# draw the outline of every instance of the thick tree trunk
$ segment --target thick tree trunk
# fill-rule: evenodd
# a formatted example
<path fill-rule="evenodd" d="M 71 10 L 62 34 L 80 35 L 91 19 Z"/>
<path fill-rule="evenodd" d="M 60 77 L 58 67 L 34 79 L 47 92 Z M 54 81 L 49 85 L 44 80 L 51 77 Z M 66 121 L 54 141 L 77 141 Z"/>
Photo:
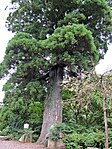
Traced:
<path fill-rule="evenodd" d="M 58 67 L 55 68 L 51 70 L 49 79 L 50 83 L 49 92 L 48 98 L 45 100 L 43 120 L 42 128 L 40 136 L 37 142 L 42 143 L 44 143 L 46 137 L 49 132 L 49 129 L 53 126 L 58 122 L 62 122 L 62 101 L 60 93 L 61 91 L 60 82 L 62 81 L 63 77 L 63 68 L 62 68 L 58 66 Z"/>

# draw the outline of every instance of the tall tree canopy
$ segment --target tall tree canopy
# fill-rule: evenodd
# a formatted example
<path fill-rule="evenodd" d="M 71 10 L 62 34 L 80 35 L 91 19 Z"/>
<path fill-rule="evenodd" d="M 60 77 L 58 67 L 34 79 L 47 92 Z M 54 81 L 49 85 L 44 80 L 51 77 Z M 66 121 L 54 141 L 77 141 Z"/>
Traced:
<path fill-rule="evenodd" d="M 4 86 L 5 96 L 4 103 L 9 104 L 13 101 L 19 101 L 23 97 L 24 101 L 31 102 L 40 101 L 45 100 L 45 106 L 43 120 L 42 130 L 39 139 L 40 142 L 43 142 L 47 133 L 48 133 L 50 128 L 58 122 L 62 122 L 62 111 L 61 88 L 61 83 L 64 77 L 65 73 L 65 69 L 73 76 L 77 75 L 76 71 L 80 72 L 82 68 L 83 69 L 89 70 L 97 63 L 102 52 L 105 53 L 107 49 L 107 43 L 111 41 L 111 32 L 112 14 L 111 10 L 109 6 L 105 0 L 45 0 L 12 0 L 12 4 L 18 3 L 18 7 L 16 8 L 14 12 L 10 13 L 7 19 L 7 25 L 9 30 L 16 33 L 14 37 L 8 43 L 4 59 L 0 66 L 0 70 L 1 78 L 5 76 L 10 76 L 7 82 Z"/>

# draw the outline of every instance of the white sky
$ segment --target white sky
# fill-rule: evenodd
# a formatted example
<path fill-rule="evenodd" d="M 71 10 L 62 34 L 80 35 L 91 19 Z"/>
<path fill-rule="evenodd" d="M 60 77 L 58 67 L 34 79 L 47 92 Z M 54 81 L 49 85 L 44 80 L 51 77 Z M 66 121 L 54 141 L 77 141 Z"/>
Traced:
<path fill-rule="evenodd" d="M 5 21 L 9 13 L 9 9 L 7 8 L 5 11 L 6 6 L 9 5 L 10 0 L 0 0 L 0 63 L 3 59 L 3 57 L 5 53 L 5 49 L 8 41 L 12 38 L 13 35 L 10 31 L 9 33 L 5 27 Z"/>
<path fill-rule="evenodd" d="M 8 42 L 13 36 L 13 35 L 10 31 L 9 33 L 5 27 L 5 21 L 7 16 L 8 16 L 9 11 L 8 7 L 5 11 L 6 6 L 9 5 L 10 0 L 0 0 L 0 62 L 2 62 L 5 52 L 6 47 Z M 2 91 L 2 87 L 5 82 L 5 80 L 0 80 L 0 102 L 1 102 L 4 96 L 4 93 Z"/>
<path fill-rule="evenodd" d="M 5 11 L 6 6 L 9 5 L 10 0 L 0 0 L 0 62 L 2 62 L 5 52 L 6 47 L 8 42 L 13 36 L 13 35 L 10 31 L 9 33 L 5 27 L 5 21 L 7 16 L 8 16 L 9 11 L 8 7 Z M 98 74 L 103 74 L 104 72 L 109 70 L 112 69 L 112 44 L 111 46 L 110 44 L 109 49 L 104 58 L 104 60 L 100 60 L 99 64 L 96 66 L 96 70 Z M 2 91 L 3 84 L 5 83 L 5 80 L 0 80 L 0 100 L 1 102 L 4 96 L 4 93 Z"/>
<path fill-rule="evenodd" d="M 100 60 L 98 65 L 96 66 L 96 70 L 97 74 L 102 74 L 112 69 L 112 44 L 108 46 L 108 50 L 109 49 L 104 57 L 104 59 Z"/>

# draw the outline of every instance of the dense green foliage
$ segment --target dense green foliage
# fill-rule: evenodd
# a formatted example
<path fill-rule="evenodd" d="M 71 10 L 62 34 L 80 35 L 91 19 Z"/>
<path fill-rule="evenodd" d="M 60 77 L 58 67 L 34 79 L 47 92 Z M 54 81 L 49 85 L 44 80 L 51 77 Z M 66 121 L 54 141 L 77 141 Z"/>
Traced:
<path fill-rule="evenodd" d="M 112 29 L 111 25 L 112 21 L 112 13 L 110 8 L 105 0 L 45 0 L 47 1 L 39 0 L 12 0 L 12 4 L 18 3 L 18 7 L 16 8 L 14 12 L 10 13 L 7 19 L 7 25 L 9 30 L 16 33 L 14 37 L 9 41 L 3 61 L 0 66 L 0 78 L 7 77 L 9 78 L 3 88 L 5 92 L 4 105 L 0 115 L 0 129 L 2 130 L 8 127 L 8 131 L 13 134 L 16 131 L 23 128 L 24 123 L 29 123 L 32 130 L 36 130 L 38 135 L 40 132 L 40 128 L 42 123 L 43 103 L 48 93 L 49 82 L 50 75 L 49 77 L 50 72 L 54 67 L 59 66 L 65 68 L 70 72 L 76 73 L 78 67 L 81 69 L 90 70 L 99 60 L 100 56 L 107 51 L 107 43 L 111 42 L 111 33 Z M 77 134 L 79 127 L 89 127 L 89 125 L 96 125 L 101 124 L 101 128 L 103 125 L 103 114 L 101 100 L 99 100 L 103 97 L 99 95 L 99 91 L 92 93 L 91 98 L 86 94 L 83 98 L 82 106 L 78 102 L 79 98 L 75 96 L 76 92 L 70 91 L 67 89 L 62 93 L 63 100 L 68 103 L 72 101 L 65 101 L 74 96 L 74 104 L 65 104 L 63 111 L 63 121 L 70 126 L 70 131 L 72 131 L 71 125 L 76 131 Z M 88 96 L 88 101 L 92 101 L 89 104 L 86 99 Z M 86 101 L 89 105 L 89 107 L 86 106 Z M 74 138 L 74 134 L 71 134 L 71 137 Z M 62 76 L 66 75 L 66 73 Z M 94 110 L 96 113 L 95 115 Z"/>
<path fill-rule="evenodd" d="M 64 85 L 63 97 L 64 99 L 64 109 L 63 120 L 67 125 L 66 129 L 64 131 L 66 135 L 64 140 L 66 144 L 68 149 L 75 148 L 87 148 L 87 146 L 91 146 L 96 147 L 103 149 L 105 146 L 105 135 L 103 105 L 103 95 L 104 93 L 101 87 L 101 82 L 100 77 L 96 76 L 97 75 L 92 75 L 92 76 L 88 78 L 88 77 L 81 81 L 76 80 L 72 79 L 72 81 Z M 112 113 L 112 102 L 111 98 L 112 92 L 111 86 L 112 81 L 112 77 L 111 76 L 107 76 L 103 78 L 106 82 L 106 88 L 108 91 L 108 96 L 106 101 L 107 103 L 107 113 L 109 136 L 109 147 L 110 149 L 112 145 L 111 141 L 112 137 L 111 132 L 112 134 L 112 127 L 111 129 L 112 121 L 112 117 L 111 119 Z"/>

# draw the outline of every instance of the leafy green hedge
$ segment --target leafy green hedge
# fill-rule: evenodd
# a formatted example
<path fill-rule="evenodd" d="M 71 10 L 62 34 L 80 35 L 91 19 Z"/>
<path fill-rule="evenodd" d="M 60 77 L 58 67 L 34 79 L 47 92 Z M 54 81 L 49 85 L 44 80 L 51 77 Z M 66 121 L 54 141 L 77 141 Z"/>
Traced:
<path fill-rule="evenodd" d="M 77 134 L 79 133 L 75 133 L 77 132 L 67 135 L 66 136 L 64 140 L 65 143 L 67 147 L 67 149 L 82 149 L 82 148 L 84 149 L 88 147 L 88 146 L 97 147 L 103 146 L 104 144 L 105 139 L 104 138 L 104 133 L 100 131 L 98 132 L 82 133 Z"/>
<path fill-rule="evenodd" d="M 76 129 L 76 131 L 69 134 L 65 134 L 64 142 L 66 145 L 67 149 L 87 149 L 87 147 L 96 147 L 100 149 L 104 149 L 105 147 L 105 132 L 101 130 L 94 130 L 94 128 L 87 128 L 89 129 L 85 129 L 85 132 L 81 132 L 83 133 L 77 131 Z M 110 127 L 109 132 L 109 149 L 112 149 L 112 130 Z"/>

